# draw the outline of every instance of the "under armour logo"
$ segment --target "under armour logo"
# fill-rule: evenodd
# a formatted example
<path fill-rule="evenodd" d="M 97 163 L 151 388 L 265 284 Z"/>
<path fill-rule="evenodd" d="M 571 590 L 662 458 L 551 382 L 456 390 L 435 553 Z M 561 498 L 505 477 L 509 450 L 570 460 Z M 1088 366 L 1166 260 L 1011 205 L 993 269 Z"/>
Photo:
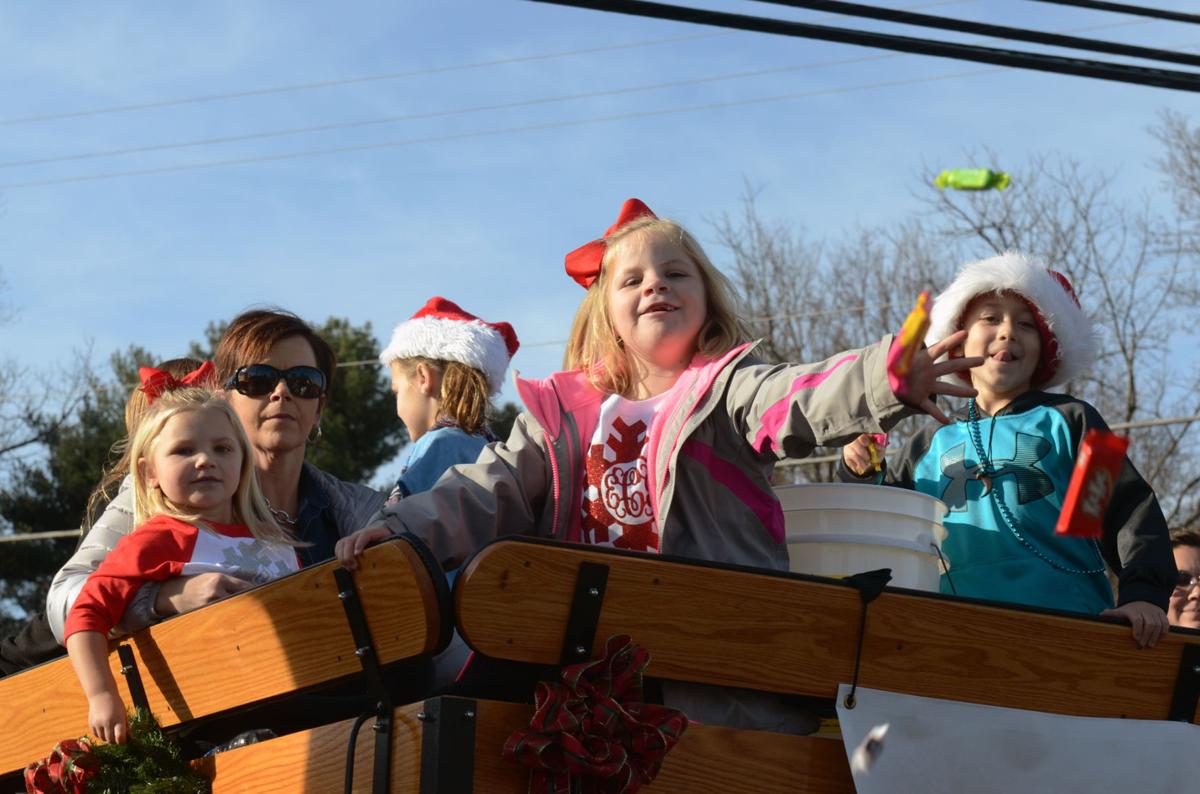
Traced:
<path fill-rule="evenodd" d="M 1053 483 L 1044 471 L 1035 465 L 1050 453 L 1052 446 L 1048 440 L 1035 436 L 1017 432 L 1016 437 L 1016 451 L 1011 459 L 992 460 L 993 469 L 989 476 L 994 480 L 1007 475 L 1015 477 L 1017 485 L 1018 503 L 1023 505 L 1043 498 L 1054 491 Z M 965 460 L 965 442 L 949 449 L 940 459 L 941 473 L 950 480 L 940 498 L 952 512 L 966 511 L 967 483 L 975 479 L 981 468 L 979 464 L 967 464 Z"/>

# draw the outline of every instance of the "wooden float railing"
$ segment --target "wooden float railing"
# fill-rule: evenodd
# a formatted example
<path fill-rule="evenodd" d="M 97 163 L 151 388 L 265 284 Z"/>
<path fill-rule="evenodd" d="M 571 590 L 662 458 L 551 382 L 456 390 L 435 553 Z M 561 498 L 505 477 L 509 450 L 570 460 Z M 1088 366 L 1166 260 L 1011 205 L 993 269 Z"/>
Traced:
<path fill-rule="evenodd" d="M 864 607 L 857 588 L 845 582 L 516 538 L 496 541 L 467 563 L 453 593 L 459 631 L 473 648 L 490 657 L 550 666 L 595 657 L 611 634 L 627 634 L 652 653 L 647 676 L 831 699 L 861 661 L 858 683 L 867 687 L 977 703 L 1087 716 L 1163 719 L 1187 705 L 1186 717 L 1195 720 L 1200 677 L 1200 633 L 1171 631 L 1154 649 L 1136 650 L 1125 626 L 1054 612 L 1011 608 L 889 588 L 868 605 L 860 649 L 859 629 Z M 162 624 L 132 639 L 154 708 L 168 725 L 212 713 L 252 694 L 256 698 L 360 672 L 328 564 Z M 506 736 L 528 725 L 533 710 L 527 705 L 461 698 L 436 698 L 394 709 L 388 791 L 524 792 L 529 770 L 501 759 Z M 652 791 L 852 792 L 853 786 L 840 741 L 693 724 L 667 757 Z M 382 660 L 435 651 L 444 640 L 431 579 L 417 554 L 402 542 L 369 549 L 356 580 Z M 326 791 L 341 788 L 351 720 L 255 744 L 195 762 L 213 777 L 216 792 L 256 789 Z M 43 732 L 20 748 L 16 736 L 0 740 L 0 757 L 28 762 L 61 738 L 84 732 L 86 707 L 81 695 L 71 714 L 52 693 L 79 691 L 65 660 L 53 679 L 49 664 L 0 682 L 0 714 Z M 372 789 L 374 742 L 357 740 L 354 790 Z M 34 673 L 17 713 L 6 696 L 26 691 L 10 684 Z M 206 638 L 185 663 L 187 635 Z M 42 730 L 53 715 L 59 727 Z M 305 652 L 285 649 L 303 641 Z M 221 669 L 218 687 L 209 672 Z"/>
<path fill-rule="evenodd" d="M 134 704 L 115 649 L 119 643 L 131 646 L 150 709 L 167 728 L 363 673 L 334 574 L 337 564 L 328 562 L 175 618 L 114 642 L 109 660 L 126 706 Z M 446 591 L 442 571 L 433 569 L 410 543 L 399 541 L 369 549 L 355 578 L 359 597 L 381 665 L 436 652 L 448 641 Z M 62 658 L 0 680 L 0 724 L 11 726 L 0 735 L 0 774 L 8 774 L 49 753 L 58 740 L 88 734 L 87 703 L 68 659 Z"/>
<path fill-rule="evenodd" d="M 513 537 L 483 547 L 466 566 L 455 586 L 455 612 L 460 632 L 471 647 L 488 656 L 522 662 L 557 664 L 563 660 L 573 603 L 593 588 L 577 588 L 585 569 L 603 568 L 605 580 L 595 604 L 596 618 L 580 645 L 586 658 L 602 649 L 608 636 L 626 633 L 652 653 L 647 676 L 833 699 L 838 685 L 853 680 L 863 603 L 856 588 L 844 582 L 792 574 L 780 574 Z M 1148 719 L 1197 718 L 1197 685 L 1200 681 L 1200 634 L 1173 630 L 1153 648 L 1136 649 L 1127 626 L 1065 613 L 1004 607 L 934 594 L 888 589 L 868 606 L 858 682 L 863 686 L 931 697 L 1080 716 Z"/>

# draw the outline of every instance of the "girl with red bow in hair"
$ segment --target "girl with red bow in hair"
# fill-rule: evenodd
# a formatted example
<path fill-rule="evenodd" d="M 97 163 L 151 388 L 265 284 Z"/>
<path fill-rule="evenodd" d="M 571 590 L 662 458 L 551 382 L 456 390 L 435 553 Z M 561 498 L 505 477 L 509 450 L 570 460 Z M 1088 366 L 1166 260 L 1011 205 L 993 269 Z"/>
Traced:
<path fill-rule="evenodd" d="M 46 617 L 55 638 L 61 644 L 66 617 L 87 575 L 94 571 L 102 558 L 134 527 L 133 498 L 129 444 L 154 399 L 167 391 L 184 387 L 216 388 L 217 380 L 214 365 L 187 357 L 168 360 L 150 368 L 141 368 L 151 385 L 144 387 L 140 384 L 132 389 L 126 402 L 124 414 L 126 436 L 114 446 L 114 452 L 120 451 L 119 459 L 107 469 L 89 497 L 83 525 L 84 535 L 75 553 L 55 576 L 47 596 Z"/>
<path fill-rule="evenodd" d="M 119 460 L 107 469 L 89 497 L 83 523 L 84 534 L 76 551 L 54 577 L 48 593 L 45 611 L 37 613 L 16 633 L 0 641 L 0 677 L 63 655 L 63 629 L 66 616 L 84 581 L 120 538 L 134 529 L 128 443 L 149 406 L 149 399 L 140 385 L 132 390 L 125 406 L 126 437 L 113 446 L 113 452 L 120 452 Z M 157 377 L 162 384 L 171 387 L 190 385 L 213 388 L 217 385 L 214 366 L 189 358 L 177 358 L 160 363 L 153 370 L 160 373 Z"/>
<path fill-rule="evenodd" d="M 816 446 L 844 443 L 862 433 L 883 431 L 917 410 L 943 418 L 931 398 L 936 394 L 973 395 L 970 386 L 938 382 L 939 377 L 982 363 L 978 357 L 935 363 L 937 356 L 962 340 L 961 332 L 915 356 L 902 400 L 889 385 L 886 361 L 892 339 L 814 364 L 770 365 L 755 357 L 734 312 L 731 288 L 691 235 L 675 222 L 658 218 L 643 202 L 630 198 L 604 236 L 566 255 L 566 273 L 587 290 L 570 334 L 564 370 L 542 381 L 517 380 L 525 408 L 507 441 L 484 450 L 475 464 L 453 468 L 431 490 L 383 508 L 381 522 L 339 542 L 337 556 L 350 568 L 367 545 L 407 530 L 425 540 L 446 568 L 454 568 L 481 545 L 501 534 L 514 532 L 787 571 L 783 512 L 769 481 L 774 464 L 783 457 L 804 457 Z M 788 730 L 788 726 L 697 708 L 684 708 L 690 717 L 706 721 Z"/>
<path fill-rule="evenodd" d="M 143 369 L 143 388 L 152 407 L 142 420 L 129 446 L 136 530 L 121 539 L 85 583 L 68 615 L 64 631 L 67 649 L 89 703 L 89 725 L 96 738 L 119 743 L 127 738 L 126 712 L 107 663 L 109 632 L 117 625 L 130 601 L 145 582 L 214 571 L 258 584 L 298 570 L 295 539 L 277 523 L 258 485 L 245 431 L 227 400 L 208 389 L 184 388 L 172 390 L 151 372 Z"/>

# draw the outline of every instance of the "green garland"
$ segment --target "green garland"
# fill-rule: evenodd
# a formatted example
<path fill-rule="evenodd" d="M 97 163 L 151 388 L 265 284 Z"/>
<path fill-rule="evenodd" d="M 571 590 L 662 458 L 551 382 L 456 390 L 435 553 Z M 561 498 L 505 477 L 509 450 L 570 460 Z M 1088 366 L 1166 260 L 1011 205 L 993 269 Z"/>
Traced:
<path fill-rule="evenodd" d="M 101 764 L 96 776 L 88 781 L 87 791 L 92 794 L 210 794 L 211 782 L 191 768 L 178 745 L 165 734 L 152 714 L 142 709 L 138 709 L 129 716 L 129 740 L 122 744 L 104 744 L 95 747 L 93 752 Z"/>
<path fill-rule="evenodd" d="M 193 769 L 177 744 L 168 737 L 152 714 L 148 710 L 137 709 L 128 716 L 128 740 L 121 744 L 99 744 L 87 737 L 60 740 L 49 756 L 26 766 L 24 777 L 27 791 L 48 794 L 56 792 L 87 792 L 91 794 L 211 794 L 211 781 Z"/>

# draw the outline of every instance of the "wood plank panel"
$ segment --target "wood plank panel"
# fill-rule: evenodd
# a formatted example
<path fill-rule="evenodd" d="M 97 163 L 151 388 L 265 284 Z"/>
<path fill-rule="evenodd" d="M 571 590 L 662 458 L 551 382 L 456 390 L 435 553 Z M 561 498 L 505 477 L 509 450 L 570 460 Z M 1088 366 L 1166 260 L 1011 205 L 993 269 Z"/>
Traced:
<path fill-rule="evenodd" d="M 854 789 L 840 740 L 692 725 L 667 757 L 657 780 L 646 790 L 668 794 L 688 794 L 717 790 L 725 794 L 853 794 Z M 259 743 L 195 762 L 198 768 L 213 779 L 213 794 L 253 791 L 323 792 L 341 791 L 351 720 Z M 503 759 L 500 752 L 509 734 L 528 724 L 533 712 L 529 705 L 477 700 L 474 761 L 474 791 L 487 794 L 525 794 L 528 787 L 528 769 Z M 420 766 L 423 724 L 415 718 L 423 704 L 414 704 L 396 709 L 396 731 L 393 741 L 391 792 L 414 794 L 420 790 Z M 355 759 L 354 792 L 370 791 L 373 738 L 369 722 L 360 732 Z"/>
<path fill-rule="evenodd" d="M 789 735 L 692 724 L 666 757 L 659 775 L 647 790 L 662 794 L 694 794 L 698 792 L 721 792 L 725 794 L 853 794 L 854 788 L 842 742 L 838 739 Z M 528 782 L 527 769 L 502 759 L 500 751 L 511 732 L 528 725 L 534 711 L 527 705 L 478 700 L 479 724 L 476 729 L 475 792 L 526 794 Z"/>
<path fill-rule="evenodd" d="M 343 791 L 345 764 L 350 733 L 354 720 L 347 720 L 311 730 L 299 732 L 195 761 L 193 765 L 213 781 L 213 794 L 237 794 L 256 791 L 305 792 L 320 794 Z M 416 704 L 395 709 L 392 763 L 392 792 L 418 792 L 420 780 L 422 723 L 415 717 L 422 705 Z M 353 792 L 371 792 L 375 737 L 369 720 L 360 730 L 356 744 Z"/>
<path fill-rule="evenodd" d="M 557 663 L 578 567 L 583 560 L 607 564 L 611 567 L 594 649 L 612 634 L 625 633 L 651 651 L 650 676 L 834 698 L 838 684 L 852 679 L 861 605 L 856 589 L 843 584 L 612 553 L 586 547 L 508 540 L 487 546 L 469 563 L 456 589 L 456 612 L 463 637 L 478 651 L 501 658 L 540 663 Z M 1166 719 L 1183 646 L 1200 642 L 1197 635 L 1173 631 L 1153 649 L 1136 649 L 1127 627 L 1091 619 L 972 603 L 948 597 L 887 591 L 870 606 L 860 680 L 864 686 L 942 698 L 1084 716 Z"/>
<path fill-rule="evenodd" d="M 360 672 L 361 668 L 333 577 L 334 561 L 310 568 L 201 609 L 171 619 L 124 639 L 133 646 L 151 709 L 166 727 Z M 438 641 L 439 618 L 434 586 L 411 546 L 398 540 L 368 550 L 356 581 L 379 656 L 384 663 L 432 651 Z M 87 734 L 87 704 L 68 659 L 62 658 L 0 680 L 0 724 L 22 726 L 22 730 L 0 733 L 0 773 L 18 769 L 48 753 L 59 739 Z M 109 660 L 126 706 L 132 703 L 114 649 Z"/>

